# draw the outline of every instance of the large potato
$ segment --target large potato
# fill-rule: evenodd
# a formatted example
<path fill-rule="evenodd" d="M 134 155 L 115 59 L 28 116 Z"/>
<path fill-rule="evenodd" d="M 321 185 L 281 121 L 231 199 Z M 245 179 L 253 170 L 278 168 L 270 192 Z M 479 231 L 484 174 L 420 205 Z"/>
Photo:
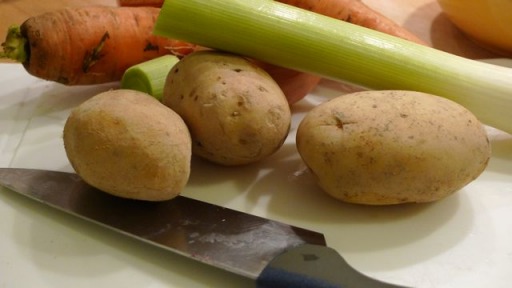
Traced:
<path fill-rule="evenodd" d="M 428 94 L 406 91 L 365 91 L 345 95 L 335 98 L 316 107 L 307 114 L 299 125 L 296 138 L 297 148 L 305 163 L 316 176 L 321 187 L 331 196 L 347 202 L 367 204 L 393 204 L 411 202 L 427 202 L 440 199 L 458 190 L 479 176 L 486 167 L 490 157 L 490 144 L 483 126 L 467 109 L 449 100 Z"/>
<path fill-rule="evenodd" d="M 262 69 L 243 57 L 231 54 L 213 51 L 199 51 L 185 57 L 173 67 L 168 76 L 164 90 L 162 102 L 175 111 L 183 118 L 189 128 L 193 142 L 193 154 L 222 165 L 239 165 L 252 163 L 260 160 L 272 154 L 280 148 L 287 136 L 291 121 L 290 108 L 282 91 L 273 79 Z"/>
<path fill-rule="evenodd" d="M 66 122 L 63 135 L 64 145 L 67 156 L 73 168 L 87 183 L 110 194 L 127 198 L 156 201 L 171 199 L 180 193 L 188 181 L 190 172 L 191 150 L 191 139 L 186 125 L 177 114 L 154 98 L 144 93 L 130 90 L 112 90 L 97 95 L 86 101 L 73 110 Z"/>

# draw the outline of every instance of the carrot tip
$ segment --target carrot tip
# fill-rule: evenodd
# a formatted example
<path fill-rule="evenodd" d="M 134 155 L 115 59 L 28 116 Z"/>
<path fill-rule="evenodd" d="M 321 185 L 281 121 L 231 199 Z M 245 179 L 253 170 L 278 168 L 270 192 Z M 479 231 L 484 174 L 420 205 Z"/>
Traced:
<path fill-rule="evenodd" d="M 2 43 L 3 52 L 0 52 L 0 58 L 8 58 L 22 63 L 26 61 L 28 56 L 25 49 L 25 45 L 28 39 L 22 36 L 21 31 L 19 26 L 10 26 L 8 30 L 5 42 Z"/>

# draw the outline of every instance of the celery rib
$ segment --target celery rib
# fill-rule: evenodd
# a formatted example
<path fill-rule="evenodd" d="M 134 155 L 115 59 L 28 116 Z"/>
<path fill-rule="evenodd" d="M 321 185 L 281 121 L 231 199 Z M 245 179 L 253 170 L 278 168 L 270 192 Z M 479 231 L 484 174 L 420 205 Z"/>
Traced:
<path fill-rule="evenodd" d="M 319 75 L 326 78 L 352 83 L 372 89 L 395 89 L 419 91 L 446 97 L 464 106 L 473 113 L 484 123 L 512 134 L 512 69 L 467 59 L 379 32 L 270 0 L 173 0 L 164 2 L 155 27 L 155 34 L 182 40 L 208 47 L 240 54 L 277 65 Z"/>
<path fill-rule="evenodd" d="M 147 93 L 154 97 L 161 102 L 166 79 L 169 72 L 172 68 L 180 59 L 173 55 L 164 55 L 132 66 L 125 71 L 121 80 L 120 86 L 124 89 L 131 89 Z"/>

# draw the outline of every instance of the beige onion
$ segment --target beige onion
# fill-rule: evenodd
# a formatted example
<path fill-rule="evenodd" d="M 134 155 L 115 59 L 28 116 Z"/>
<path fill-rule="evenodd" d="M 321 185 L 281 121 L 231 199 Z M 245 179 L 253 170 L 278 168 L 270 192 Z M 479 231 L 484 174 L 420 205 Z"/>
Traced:
<path fill-rule="evenodd" d="M 460 29 L 472 39 L 485 48 L 504 55 L 512 56 L 512 0 L 437 0 L 442 9 L 449 19 Z"/>

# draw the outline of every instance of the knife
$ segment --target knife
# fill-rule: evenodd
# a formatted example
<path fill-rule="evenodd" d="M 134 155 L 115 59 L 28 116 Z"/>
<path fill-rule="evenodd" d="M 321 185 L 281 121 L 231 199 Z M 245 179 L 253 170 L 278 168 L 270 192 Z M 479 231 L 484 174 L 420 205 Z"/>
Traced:
<path fill-rule="evenodd" d="M 349 265 L 335 250 L 326 246 L 323 234 L 293 226 L 182 196 L 167 201 L 153 202 L 126 199 L 110 195 L 87 184 L 77 174 L 64 172 L 18 168 L 0 168 L 0 185 L 33 199 L 63 211 L 135 238 L 207 264 L 253 279 L 257 288 L 304 287 L 332 288 L 336 287 L 351 288 L 371 288 L 404 287 L 379 281 L 362 274 Z"/>

